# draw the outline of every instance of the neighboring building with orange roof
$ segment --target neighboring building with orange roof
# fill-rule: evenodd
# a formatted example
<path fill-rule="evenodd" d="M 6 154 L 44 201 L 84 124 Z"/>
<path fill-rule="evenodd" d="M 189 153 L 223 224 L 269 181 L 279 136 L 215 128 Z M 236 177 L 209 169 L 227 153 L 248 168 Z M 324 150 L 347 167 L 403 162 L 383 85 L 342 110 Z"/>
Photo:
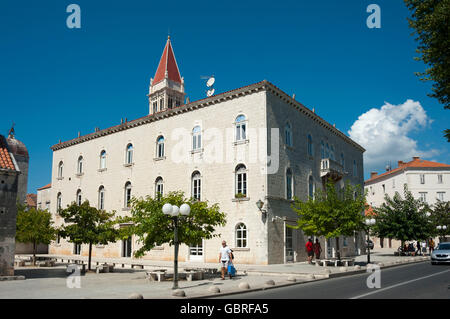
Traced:
<path fill-rule="evenodd" d="M 397 191 L 404 198 L 404 187 L 405 183 L 415 198 L 420 199 L 431 205 L 435 204 L 437 200 L 446 201 L 450 201 L 450 165 L 431 161 L 424 160 L 419 157 L 413 157 L 412 161 L 408 162 L 398 161 L 398 167 L 379 174 L 372 172 L 370 178 L 365 181 L 365 189 L 367 192 L 367 202 L 370 208 L 366 210 L 366 214 L 372 211 L 372 207 L 378 207 L 386 201 L 384 199 L 386 194 L 392 198 Z M 401 245 L 397 241 L 392 244 L 390 240 L 386 246 L 383 239 L 373 238 L 375 245 L 394 247 Z"/>
<path fill-rule="evenodd" d="M 419 157 L 413 157 L 412 161 L 408 162 L 398 161 L 398 167 L 394 169 L 389 170 L 379 175 L 375 172 L 371 172 L 371 178 L 365 181 L 365 188 L 368 192 L 367 201 L 371 206 L 377 207 L 383 203 L 385 195 L 388 194 L 391 198 L 398 191 L 402 196 L 405 183 L 415 198 L 419 198 L 431 205 L 435 203 L 438 199 L 442 201 L 446 201 L 450 200 L 450 165 L 424 160 Z"/>
<path fill-rule="evenodd" d="M 37 208 L 37 194 L 27 194 L 26 197 L 26 206 L 29 208 Z"/>
<path fill-rule="evenodd" d="M 16 204 L 18 191 L 20 170 L 14 155 L 9 150 L 6 138 L 2 135 L 0 135 L 0 276 L 14 276 L 15 239 L 16 231 L 16 224 L 17 208 Z"/>

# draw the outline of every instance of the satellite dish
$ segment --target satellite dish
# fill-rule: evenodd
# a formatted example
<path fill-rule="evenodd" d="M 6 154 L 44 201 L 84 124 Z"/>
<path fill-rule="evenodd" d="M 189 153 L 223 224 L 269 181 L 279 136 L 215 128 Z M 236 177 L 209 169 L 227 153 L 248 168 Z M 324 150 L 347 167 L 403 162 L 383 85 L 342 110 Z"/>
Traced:
<path fill-rule="evenodd" d="M 215 91 L 214 87 L 213 89 L 208 90 L 207 92 L 207 96 L 209 97 L 213 95 Z"/>
<path fill-rule="evenodd" d="M 214 77 L 210 77 L 207 82 L 207 84 L 206 82 L 207 87 L 211 87 L 213 86 L 215 82 L 215 78 Z"/>

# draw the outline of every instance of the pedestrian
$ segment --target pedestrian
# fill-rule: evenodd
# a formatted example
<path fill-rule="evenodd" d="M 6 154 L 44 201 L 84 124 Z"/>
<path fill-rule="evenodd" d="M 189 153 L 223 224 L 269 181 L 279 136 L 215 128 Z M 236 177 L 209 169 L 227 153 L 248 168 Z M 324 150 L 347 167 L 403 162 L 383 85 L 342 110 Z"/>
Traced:
<path fill-rule="evenodd" d="M 434 250 L 435 244 L 434 240 L 431 238 L 430 239 L 430 256 L 433 250 Z"/>
<path fill-rule="evenodd" d="M 316 238 L 316 242 L 314 243 L 313 248 L 315 254 L 315 258 L 318 259 L 320 259 L 320 257 L 322 250 L 321 246 L 319 242 L 318 238 Z"/>
<path fill-rule="evenodd" d="M 305 245 L 308 258 L 308 263 L 311 264 L 314 253 L 312 240 L 310 237 Z"/>
<path fill-rule="evenodd" d="M 221 263 L 221 280 L 225 280 L 225 272 L 228 267 L 228 265 L 231 261 L 231 250 L 226 244 L 226 240 L 222 241 L 222 247 L 220 248 L 219 259 L 219 263 Z"/>
<path fill-rule="evenodd" d="M 421 255 L 421 243 L 418 239 L 416 246 L 417 251 L 416 249 L 416 255 Z"/>

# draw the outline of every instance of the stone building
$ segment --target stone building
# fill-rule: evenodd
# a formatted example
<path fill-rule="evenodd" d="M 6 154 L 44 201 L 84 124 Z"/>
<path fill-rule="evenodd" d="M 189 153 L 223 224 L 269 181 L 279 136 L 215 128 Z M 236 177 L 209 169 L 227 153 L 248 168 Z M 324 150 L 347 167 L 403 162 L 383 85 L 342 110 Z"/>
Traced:
<path fill-rule="evenodd" d="M 227 217 L 227 225 L 217 230 L 221 237 L 203 241 L 192 247 L 180 246 L 179 261 L 216 262 L 221 240 L 226 240 L 233 249 L 237 263 L 268 264 L 305 260 L 305 237 L 301 231 L 287 228 L 287 224 L 295 224 L 296 216 L 290 207 L 294 195 L 304 200 L 319 187 L 323 187 L 323 181 L 331 175 L 341 185 L 346 181 L 363 186 L 363 148 L 302 104 L 266 80 L 250 85 L 185 104 L 184 81 L 180 74 L 169 38 L 154 77 L 150 82 L 148 98 L 150 112 L 146 116 L 51 146 L 53 153 L 50 208 L 57 226 L 63 222 L 56 213 L 57 209 L 74 202 L 80 203 L 86 199 L 93 205 L 123 215 L 130 214 L 129 200 L 132 196 L 143 197 L 181 189 L 188 196 L 218 204 Z M 139 244 L 134 237 L 130 239 L 93 248 L 93 256 L 106 257 L 129 257 Z M 50 245 L 50 254 L 87 254 L 87 248 L 74 245 L 62 239 Z M 362 245 L 362 238 L 356 234 L 355 238 L 341 238 L 342 255 L 354 255 Z M 173 260 L 173 249 L 166 244 L 147 253 L 144 259 Z M 322 241 L 325 252 L 330 255 L 335 254 L 333 240 L 327 243 Z M 260 210 L 256 204 L 259 200 L 264 204 Z"/>
<path fill-rule="evenodd" d="M 370 179 L 365 181 L 365 189 L 367 192 L 367 203 L 373 207 L 379 207 L 384 202 L 384 198 L 386 194 L 392 198 L 397 191 L 404 199 L 404 185 L 407 185 L 408 189 L 416 199 L 420 199 L 431 205 L 435 204 L 437 200 L 446 201 L 450 201 L 450 165 L 431 161 L 424 160 L 419 157 L 413 157 L 411 162 L 398 161 L 398 168 L 390 169 L 383 173 L 372 172 Z M 385 248 L 397 248 L 401 245 L 399 241 L 387 239 L 373 238 L 375 247 Z"/>
<path fill-rule="evenodd" d="M 16 204 L 18 188 L 19 184 L 20 170 L 14 155 L 9 152 L 6 139 L 3 135 L 0 135 L 0 276 L 13 276 L 14 274 L 15 237 L 16 231 L 16 224 L 17 208 Z"/>

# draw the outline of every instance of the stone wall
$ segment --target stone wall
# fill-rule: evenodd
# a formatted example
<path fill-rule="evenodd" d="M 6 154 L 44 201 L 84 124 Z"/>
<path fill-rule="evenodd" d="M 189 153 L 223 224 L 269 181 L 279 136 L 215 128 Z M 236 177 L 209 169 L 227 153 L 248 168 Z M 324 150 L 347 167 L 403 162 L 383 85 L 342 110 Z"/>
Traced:
<path fill-rule="evenodd" d="M 14 276 L 14 270 L 15 240 L 16 226 L 17 206 L 18 172 L 0 170 L 0 276 Z"/>

